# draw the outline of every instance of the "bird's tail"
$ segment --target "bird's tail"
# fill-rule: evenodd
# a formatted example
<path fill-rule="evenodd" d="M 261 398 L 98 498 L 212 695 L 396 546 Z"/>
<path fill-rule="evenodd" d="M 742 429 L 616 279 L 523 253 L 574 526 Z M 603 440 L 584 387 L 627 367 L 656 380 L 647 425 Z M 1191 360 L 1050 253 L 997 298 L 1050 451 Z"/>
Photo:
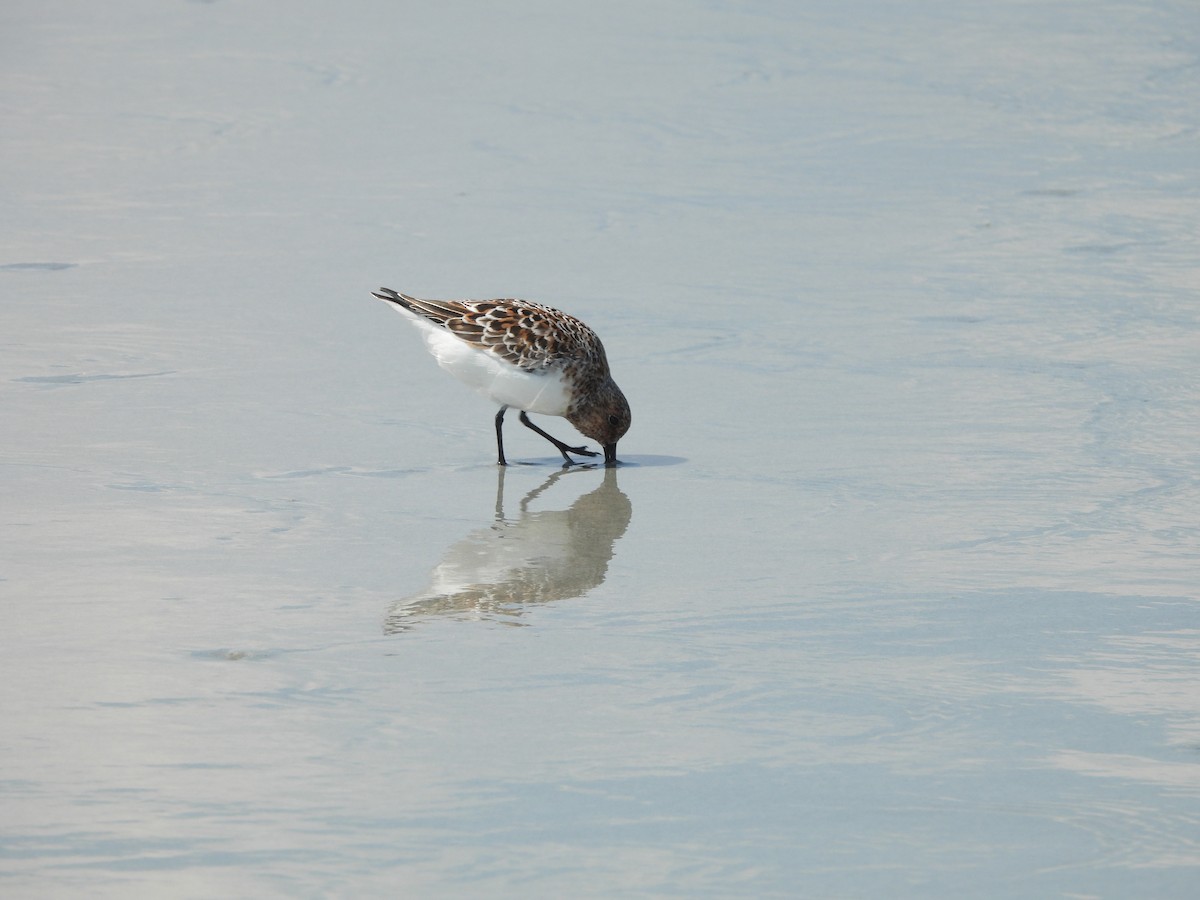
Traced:
<path fill-rule="evenodd" d="M 372 292 L 374 297 L 381 300 L 392 303 L 415 312 L 414 306 L 417 302 L 416 298 L 406 295 L 401 294 L 389 288 L 381 287 L 378 291 Z"/>

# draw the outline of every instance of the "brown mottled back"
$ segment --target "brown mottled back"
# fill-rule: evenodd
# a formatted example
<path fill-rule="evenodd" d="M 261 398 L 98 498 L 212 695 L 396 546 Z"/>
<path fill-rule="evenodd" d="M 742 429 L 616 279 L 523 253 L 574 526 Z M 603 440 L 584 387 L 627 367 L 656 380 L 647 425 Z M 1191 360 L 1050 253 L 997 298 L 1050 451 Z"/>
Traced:
<path fill-rule="evenodd" d="M 553 308 L 517 299 L 501 299 L 478 301 L 450 301 L 424 300 L 397 293 L 396 298 L 406 308 L 443 327 L 463 340 L 488 351 L 525 370 L 553 367 L 569 368 L 573 361 L 599 367 L 607 375 L 608 367 L 601 341 L 591 329 L 576 318 Z"/>

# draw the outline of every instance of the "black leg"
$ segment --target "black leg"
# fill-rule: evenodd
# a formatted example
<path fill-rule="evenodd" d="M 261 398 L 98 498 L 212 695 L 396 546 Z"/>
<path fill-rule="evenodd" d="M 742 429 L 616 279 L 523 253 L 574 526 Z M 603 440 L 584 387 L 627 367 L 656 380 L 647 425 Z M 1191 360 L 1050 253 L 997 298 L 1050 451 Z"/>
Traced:
<path fill-rule="evenodd" d="M 519 418 L 523 424 L 549 441 L 559 450 L 568 464 L 576 462 L 568 456 L 568 452 L 591 457 L 599 456 L 599 454 L 584 447 L 571 447 L 550 435 L 532 422 L 522 410 Z"/>
<path fill-rule="evenodd" d="M 507 407 L 502 405 L 495 418 L 495 426 L 498 451 L 498 465 L 503 466 L 507 465 L 504 453 L 502 434 L 502 426 L 504 417 Z"/>

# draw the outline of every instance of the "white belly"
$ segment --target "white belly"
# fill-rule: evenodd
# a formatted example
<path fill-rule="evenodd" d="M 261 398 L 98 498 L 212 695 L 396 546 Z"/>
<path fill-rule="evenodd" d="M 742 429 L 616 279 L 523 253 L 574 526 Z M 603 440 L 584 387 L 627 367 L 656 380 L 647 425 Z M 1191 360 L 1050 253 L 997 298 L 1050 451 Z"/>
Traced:
<path fill-rule="evenodd" d="M 569 403 L 569 395 L 560 370 L 546 370 L 530 372 L 519 369 L 492 353 L 474 347 L 440 327 L 409 314 L 408 318 L 421 328 L 428 347 L 440 366 L 471 388 L 497 404 L 540 414 L 561 416 L 566 413 Z"/>

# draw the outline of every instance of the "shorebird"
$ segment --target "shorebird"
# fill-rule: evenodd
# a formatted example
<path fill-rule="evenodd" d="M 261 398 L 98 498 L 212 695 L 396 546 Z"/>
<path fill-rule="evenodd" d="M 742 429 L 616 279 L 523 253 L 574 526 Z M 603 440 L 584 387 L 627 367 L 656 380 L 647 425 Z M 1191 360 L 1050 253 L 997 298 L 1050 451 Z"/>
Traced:
<path fill-rule="evenodd" d="M 606 466 L 616 465 L 616 445 L 632 423 L 629 405 L 611 375 L 603 346 L 597 335 L 580 320 L 550 307 L 518 299 L 472 300 L 423 300 L 382 287 L 372 295 L 390 304 L 418 327 L 438 364 L 472 389 L 500 405 L 495 421 L 499 465 L 507 465 L 503 445 L 502 423 L 507 408 L 520 409 L 520 421 L 557 447 L 568 466 L 576 462 L 569 454 L 592 457 L 600 454 L 583 446 L 572 447 L 547 433 L 528 418 L 527 412 L 565 417 L 580 433 L 601 443 Z"/>

